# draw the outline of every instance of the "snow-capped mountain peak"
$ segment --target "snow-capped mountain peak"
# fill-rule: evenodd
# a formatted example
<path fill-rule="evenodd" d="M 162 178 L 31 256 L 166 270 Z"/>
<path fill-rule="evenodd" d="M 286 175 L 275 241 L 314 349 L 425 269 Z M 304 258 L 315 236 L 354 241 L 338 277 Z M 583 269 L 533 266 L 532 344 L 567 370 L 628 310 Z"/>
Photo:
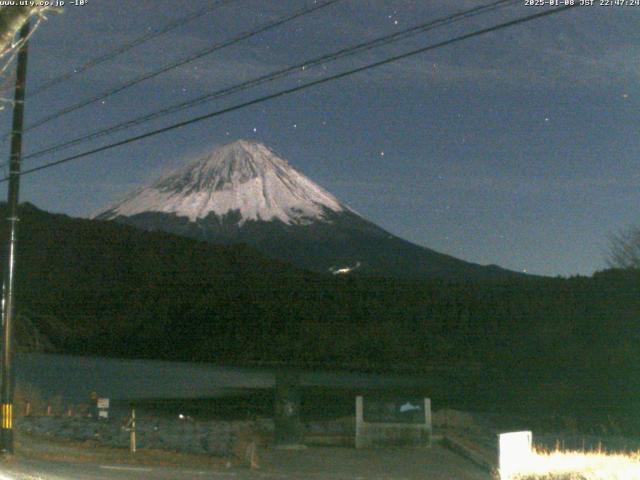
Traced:
<path fill-rule="evenodd" d="M 300 268 L 337 275 L 370 275 L 406 278 L 444 278 L 461 280 L 510 277 L 516 274 L 495 267 L 472 264 L 411 243 L 395 236 L 359 215 L 299 172 L 268 148 L 256 142 L 241 140 L 223 146 L 140 189 L 96 216 L 99 220 L 111 220 L 147 230 L 165 232 L 222 245 L 241 243 L 250 246 L 270 257 L 292 263 Z"/>
<path fill-rule="evenodd" d="M 188 217 L 192 222 L 206 217 L 212 213 L 220 217 L 232 212 L 240 212 L 240 225 L 250 220 L 272 221 L 279 220 L 286 224 L 305 224 L 315 220 L 324 220 L 326 211 L 341 212 L 349 209 L 341 204 L 336 198 L 296 170 L 271 150 L 262 144 L 245 140 L 240 140 L 217 149 L 210 154 L 191 162 L 161 178 L 149 186 L 141 188 L 97 216 L 103 218 L 130 217 L 141 213 L 156 212 Z"/>

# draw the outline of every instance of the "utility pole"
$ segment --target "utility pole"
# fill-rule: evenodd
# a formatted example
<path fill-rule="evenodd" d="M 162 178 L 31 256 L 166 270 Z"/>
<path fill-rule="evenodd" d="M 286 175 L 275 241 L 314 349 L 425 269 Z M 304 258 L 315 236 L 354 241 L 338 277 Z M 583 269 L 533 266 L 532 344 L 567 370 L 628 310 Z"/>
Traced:
<path fill-rule="evenodd" d="M 17 59 L 12 130 L 11 141 L 10 166 L 7 203 L 9 228 L 9 235 L 4 268 L 4 281 L 2 289 L 2 332 L 1 384 L 0 401 L 1 409 L 0 416 L 1 420 L 0 431 L 0 454 L 13 454 L 13 390 L 14 382 L 12 366 L 12 347 L 13 325 L 15 310 L 14 298 L 15 278 L 15 263 L 17 240 L 17 234 L 19 191 L 22 145 L 22 137 L 27 64 L 27 40 L 30 30 L 29 20 L 20 28 L 19 39 L 23 42 L 20 48 Z"/>

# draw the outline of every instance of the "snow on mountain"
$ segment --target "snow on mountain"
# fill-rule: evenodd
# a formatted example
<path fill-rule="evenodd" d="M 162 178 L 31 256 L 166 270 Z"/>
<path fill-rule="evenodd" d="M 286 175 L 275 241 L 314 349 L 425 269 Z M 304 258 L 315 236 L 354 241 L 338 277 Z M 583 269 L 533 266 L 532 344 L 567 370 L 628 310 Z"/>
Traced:
<path fill-rule="evenodd" d="M 192 222 L 206 217 L 212 213 L 220 217 L 235 211 L 240 213 L 239 226 L 250 220 L 272 221 L 279 220 L 286 224 L 303 225 L 317 220 L 326 221 L 326 211 L 338 212 L 351 211 L 333 196 L 296 170 L 267 147 L 259 143 L 244 140 L 240 140 L 221 147 L 203 158 L 198 159 L 167 175 L 150 185 L 140 189 L 96 216 L 105 219 L 120 217 L 130 217 L 142 213 L 155 212 L 187 217 Z"/>
<path fill-rule="evenodd" d="M 112 220 L 147 230 L 161 231 L 218 244 L 245 244 L 270 257 L 291 263 L 304 269 L 337 275 L 351 274 L 389 276 L 401 278 L 436 278 L 459 279 L 499 278 L 515 274 L 493 266 L 480 266 L 414 244 L 395 236 L 359 215 L 292 167 L 268 148 L 259 143 L 242 140 L 226 145 L 142 188 L 95 216 L 98 220 Z"/>

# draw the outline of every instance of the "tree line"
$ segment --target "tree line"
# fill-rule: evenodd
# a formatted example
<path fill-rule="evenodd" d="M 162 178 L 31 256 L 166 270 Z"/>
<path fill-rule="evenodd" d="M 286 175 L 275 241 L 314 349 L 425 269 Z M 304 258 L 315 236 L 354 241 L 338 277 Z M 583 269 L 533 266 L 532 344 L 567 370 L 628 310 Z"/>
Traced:
<path fill-rule="evenodd" d="M 469 391 L 501 391 L 494 399 L 520 406 L 524 398 L 537 408 L 629 410 L 640 406 L 640 271 L 633 269 L 610 269 L 588 277 L 556 278 L 530 277 L 478 282 L 422 281 L 377 277 L 320 275 L 265 258 L 246 246 L 221 247 L 157 232 L 145 232 L 126 226 L 49 214 L 28 206 L 23 208 L 18 255 L 17 294 L 18 312 L 31 327 L 18 329 L 22 345 L 33 345 L 34 331 L 39 335 L 37 344 L 65 353 L 210 362 L 233 365 L 277 362 L 294 365 L 355 365 L 364 370 L 423 369 L 445 366 L 474 369 L 481 373 L 469 380 Z"/>

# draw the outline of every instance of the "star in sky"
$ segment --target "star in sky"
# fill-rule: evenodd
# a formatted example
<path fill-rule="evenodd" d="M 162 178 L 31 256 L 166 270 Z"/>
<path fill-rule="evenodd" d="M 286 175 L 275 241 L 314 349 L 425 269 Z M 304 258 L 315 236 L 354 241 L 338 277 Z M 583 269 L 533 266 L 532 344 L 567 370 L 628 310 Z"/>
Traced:
<path fill-rule="evenodd" d="M 620 207 L 640 204 L 640 193 L 635 184 L 640 137 L 635 134 L 640 70 L 633 68 L 640 42 L 640 9 L 575 9 L 454 44 L 264 103 L 268 109 L 251 106 L 89 158 L 24 178 L 20 198 L 46 210 L 82 217 L 104 206 L 169 165 L 175 166 L 190 155 L 253 134 L 358 212 L 396 235 L 465 260 L 523 270 L 550 275 L 588 274 L 605 267 L 602 249 L 611 233 L 638 222 L 637 209 Z M 37 151 L 63 141 L 167 107 L 191 94 L 194 98 L 368 40 L 446 16 L 476 2 L 426 2 L 419 0 L 389 0 L 364 2 L 341 2 L 242 42 L 125 91 L 26 135 L 25 153 Z M 314 0 L 249 0 L 250 8 L 234 3 L 119 57 L 29 101 L 26 114 L 29 123 L 132 78 L 282 16 Z M 147 2 L 121 0 L 95 3 L 50 18 L 33 36 L 29 61 L 29 85 L 38 85 L 132 40 L 136 32 L 154 31 L 206 3 L 153 0 L 166 8 L 147 8 Z M 347 70 L 466 32 L 533 13 L 521 4 L 469 19 L 328 65 L 328 72 Z M 310 66 L 287 81 L 270 84 L 268 89 L 247 91 L 229 100 L 204 103 L 153 128 L 195 117 L 295 85 L 309 73 L 321 78 L 326 71 Z M 496 231 L 505 232 L 511 244 L 507 249 L 491 241 Z M 8 132 L 12 116 L 5 113 L 0 118 Z M 95 148 L 111 139 L 104 138 L 82 147 Z M 560 121 L 578 135 L 554 128 Z M 536 178 L 535 188 L 511 188 L 515 185 L 529 185 Z M 446 231 L 457 243 L 443 241 L 444 235 Z M 32 159 L 31 165 L 43 164 L 45 159 Z M 70 187 L 69 177 L 82 180 Z M 421 190 L 407 187 L 420 181 Z M 616 38 L 616 48 L 609 48 L 611 38 Z"/>

